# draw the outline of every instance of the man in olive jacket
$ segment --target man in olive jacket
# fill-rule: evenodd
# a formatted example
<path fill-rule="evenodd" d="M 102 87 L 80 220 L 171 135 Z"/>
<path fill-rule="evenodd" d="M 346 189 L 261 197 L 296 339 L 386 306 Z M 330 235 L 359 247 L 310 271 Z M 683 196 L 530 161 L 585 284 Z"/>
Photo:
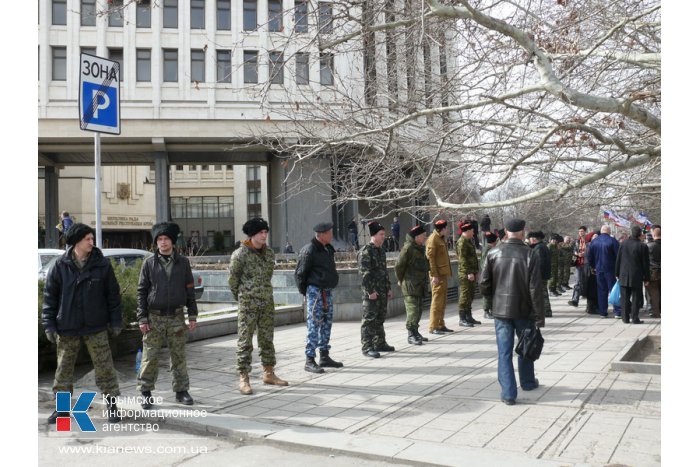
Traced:
<path fill-rule="evenodd" d="M 429 261 L 432 292 L 432 299 L 430 311 L 430 315 L 429 332 L 433 334 L 442 334 L 453 331 L 445 326 L 444 316 L 445 312 L 447 297 L 448 280 L 451 276 L 451 267 L 447 244 L 444 237 L 448 223 L 444 220 L 439 220 L 434 223 L 434 230 L 426 242 L 426 255 Z"/>
<path fill-rule="evenodd" d="M 474 327 L 475 324 L 481 324 L 481 322 L 473 318 L 472 313 L 472 303 L 476 288 L 477 277 L 479 270 L 478 258 L 476 252 L 476 248 L 473 240 L 476 232 L 476 221 L 472 221 L 463 224 L 460 228 L 461 234 L 456 246 L 456 251 L 458 259 L 459 295 L 459 326 L 468 327 Z"/>
<path fill-rule="evenodd" d="M 419 323 L 422 313 L 422 302 L 429 292 L 428 277 L 429 265 L 425 255 L 425 247 L 426 233 L 423 226 L 419 225 L 412 228 L 406 236 L 406 240 L 398 258 L 395 269 L 398 282 L 402 289 L 407 316 L 406 321 L 406 328 L 408 332 L 408 344 L 421 345 L 423 341 L 428 341 L 418 331 Z"/>
<path fill-rule="evenodd" d="M 95 231 L 83 223 L 74 223 L 65 233 L 67 250 L 50 269 L 46 279 L 42 309 L 42 323 L 48 340 L 57 345 L 57 365 L 52 392 L 73 392 L 74 369 L 81 343 L 85 342 L 95 369 L 95 383 L 102 393 L 107 406 L 109 422 L 120 422 L 116 400 L 120 392 L 117 374 L 113 365 L 112 355 L 108 340 L 108 329 L 114 337 L 122 331 L 122 313 L 120 289 L 110 262 L 94 244 Z M 69 417 L 70 413 L 54 411 L 48 419 L 48 424 L 55 424 L 57 418 Z"/>
<path fill-rule="evenodd" d="M 524 243 L 524 233 L 525 221 L 520 219 L 512 219 L 506 222 L 507 240 L 493 249 L 488 253 L 481 280 L 481 289 L 484 294 L 493 297 L 493 311 L 498 351 L 498 378 L 501 388 L 501 399 L 507 405 L 514 405 L 517 397 L 517 387 L 512 360 L 515 332 L 519 335 L 527 328 L 544 327 L 545 322 L 542 289 L 542 277 L 540 261 L 540 255 Z M 534 362 L 518 356 L 518 369 L 521 388 L 526 391 L 532 390 L 538 387 L 539 383 L 535 377 Z"/>
<path fill-rule="evenodd" d="M 342 362 L 335 361 L 329 356 L 330 340 L 333 317 L 333 301 L 332 290 L 338 283 L 339 278 L 336 268 L 334 257 L 335 250 L 331 243 L 333 236 L 333 223 L 320 223 L 314 226 L 315 237 L 300 250 L 295 271 L 295 282 L 300 293 L 305 296 L 307 311 L 307 336 L 305 353 L 306 357 L 305 371 L 316 373 L 324 373 L 323 367 L 339 368 L 343 366 Z M 320 353 L 319 364 L 315 361 L 317 347 Z"/>

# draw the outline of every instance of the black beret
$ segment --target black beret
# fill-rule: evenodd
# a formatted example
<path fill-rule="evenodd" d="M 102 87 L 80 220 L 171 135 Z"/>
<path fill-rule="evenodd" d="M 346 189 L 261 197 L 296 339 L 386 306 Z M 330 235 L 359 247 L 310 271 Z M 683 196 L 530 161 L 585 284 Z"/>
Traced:
<path fill-rule="evenodd" d="M 91 233 L 95 236 L 95 230 L 88 226 L 82 223 L 73 223 L 66 233 L 66 243 L 69 245 L 74 245 L 82 240 L 86 236 Z"/>
<path fill-rule="evenodd" d="M 370 231 L 370 236 L 374 236 L 375 235 L 380 231 L 385 229 L 381 224 L 375 221 L 368 222 L 368 226 Z"/>
<path fill-rule="evenodd" d="M 173 243 L 176 243 L 179 232 L 180 234 L 180 229 L 178 224 L 171 222 L 160 222 L 162 223 L 155 224 L 152 228 L 152 232 L 153 242 L 156 243 L 158 236 L 165 235 L 169 237 Z"/>
<path fill-rule="evenodd" d="M 418 225 L 414 227 L 409 231 L 409 235 L 413 238 L 415 238 L 420 235 L 426 232 L 423 226 L 422 225 Z"/>
<path fill-rule="evenodd" d="M 496 234 L 489 232 L 488 231 L 485 235 L 485 239 L 487 243 L 493 243 L 497 241 L 498 240 L 498 236 Z"/>
<path fill-rule="evenodd" d="M 519 232 L 523 230 L 525 226 L 526 222 L 524 220 L 516 218 L 514 218 L 506 221 L 505 226 L 506 230 L 510 232 Z"/>
<path fill-rule="evenodd" d="M 269 233 L 269 227 L 268 222 L 261 218 L 252 218 L 246 222 L 243 226 L 242 230 L 248 237 L 252 237 L 263 230 L 267 230 Z"/>
<path fill-rule="evenodd" d="M 442 219 L 434 222 L 434 226 L 436 230 L 441 230 L 447 227 L 447 221 Z"/>
<path fill-rule="evenodd" d="M 314 232 L 321 233 L 331 230 L 333 227 L 333 223 L 327 222 L 317 223 L 313 228 Z"/>

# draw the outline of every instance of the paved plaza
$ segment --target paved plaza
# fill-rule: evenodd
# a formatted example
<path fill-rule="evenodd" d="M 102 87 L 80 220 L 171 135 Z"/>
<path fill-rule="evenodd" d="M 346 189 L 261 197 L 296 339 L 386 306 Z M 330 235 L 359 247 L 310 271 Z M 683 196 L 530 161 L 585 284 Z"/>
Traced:
<path fill-rule="evenodd" d="M 331 356 L 346 366 L 318 375 L 303 371 L 306 324 L 276 327 L 277 374 L 291 383 L 288 387 L 264 386 L 256 348 L 251 381 L 253 396 L 240 395 L 235 364 L 236 334 L 187 344 L 193 408 L 207 410 L 206 417 L 166 417 L 161 423 L 169 428 L 183 427 L 230 437 L 264 439 L 280 445 L 303 445 L 353 455 L 390 461 L 444 465 L 607 465 L 653 466 L 661 464 L 661 375 L 613 372 L 610 364 L 637 338 L 661 333 L 660 321 L 644 317 L 645 325 L 629 325 L 614 319 L 585 314 L 585 307 L 569 307 L 564 296 L 551 299 L 554 315 L 543 330 L 545 350 L 535 366 L 540 388 L 529 392 L 519 391 L 515 407 L 502 404 L 497 377 L 497 356 L 493 321 L 483 319 L 478 305 L 474 315 L 484 323 L 474 328 L 458 328 L 457 305 L 448 305 L 446 324 L 456 332 L 440 336 L 427 334 L 427 310 L 421 321 L 421 332 L 431 340 L 420 347 L 407 344 L 403 315 L 388 320 L 385 325 L 388 343 L 397 347 L 394 353 L 383 353 L 380 359 L 369 359 L 360 353 L 360 322 L 335 322 L 333 327 Z M 154 396 L 164 397 L 163 410 L 180 409 L 170 389 L 167 349 L 161 352 L 161 371 Z M 118 359 L 122 396 L 137 396 L 133 356 Z M 39 418 L 49 416 L 52 373 L 39 374 Z M 96 389 L 89 365 L 78 370 L 79 383 L 75 391 Z"/>

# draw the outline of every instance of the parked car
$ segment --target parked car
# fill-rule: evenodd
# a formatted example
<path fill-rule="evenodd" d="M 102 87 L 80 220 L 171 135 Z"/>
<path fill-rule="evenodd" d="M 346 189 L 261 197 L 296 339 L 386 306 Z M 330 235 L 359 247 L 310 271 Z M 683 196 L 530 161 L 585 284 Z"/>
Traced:
<path fill-rule="evenodd" d="M 38 249 L 38 277 L 40 281 L 45 279 L 49 264 L 51 264 L 53 259 L 65 253 L 65 250 L 57 249 Z"/>
<path fill-rule="evenodd" d="M 104 256 L 110 259 L 114 259 L 117 263 L 128 267 L 132 266 L 140 259 L 146 259 L 154 255 L 152 252 L 146 250 L 123 248 L 106 248 L 101 250 Z M 192 270 L 195 284 L 195 297 L 198 301 L 203 294 L 203 286 L 201 272 L 194 270 Z M 41 279 L 45 278 L 49 268 L 57 258 L 55 257 L 46 265 L 43 277 L 39 274 Z M 61 250 L 56 250 L 61 254 L 65 252 Z"/>

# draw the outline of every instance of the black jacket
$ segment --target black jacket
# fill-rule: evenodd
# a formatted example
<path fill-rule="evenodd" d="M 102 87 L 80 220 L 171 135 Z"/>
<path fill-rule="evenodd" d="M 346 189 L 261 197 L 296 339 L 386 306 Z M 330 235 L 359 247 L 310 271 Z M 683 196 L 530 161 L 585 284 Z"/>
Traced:
<path fill-rule="evenodd" d="M 305 296 L 308 285 L 313 285 L 317 287 L 329 289 L 333 288 L 338 284 L 339 278 L 336 268 L 334 257 L 335 249 L 331 244 L 325 246 L 315 238 L 300 250 L 295 273 L 295 279 L 298 291 Z"/>
<path fill-rule="evenodd" d="M 649 251 L 648 247 L 637 238 L 629 238 L 621 244 L 616 258 L 615 269 L 615 276 L 619 279 L 620 286 L 631 287 L 641 287 L 643 282 L 650 280 Z"/>
<path fill-rule="evenodd" d="M 646 245 L 649 249 L 650 261 L 650 269 L 661 270 L 661 239 L 657 239 Z"/>
<path fill-rule="evenodd" d="M 72 257 L 74 248 L 72 245 L 69 250 L 58 259 L 47 275 L 44 292 L 44 300 L 42 308 L 42 323 L 45 330 L 58 332 L 59 335 L 74 336 L 88 335 L 105 330 L 110 325 L 115 328 L 122 327 L 122 313 L 120 289 L 111 264 L 98 248 L 94 248 L 81 272 L 74 263 Z"/>
<path fill-rule="evenodd" d="M 511 238 L 491 249 L 486 256 L 486 264 L 483 270 L 480 284 L 482 295 L 492 297 L 492 312 L 494 317 L 502 319 L 529 319 L 535 321 L 539 327 L 544 327 L 544 300 L 542 282 L 542 275 L 539 255 L 518 239 Z"/>
<path fill-rule="evenodd" d="M 551 259 L 550 252 L 546 244 L 540 241 L 535 245 L 531 246 L 536 253 L 540 255 L 540 263 L 542 275 L 542 279 L 547 282 L 551 277 Z"/>
<path fill-rule="evenodd" d="M 174 262 L 170 279 L 167 278 L 166 271 L 159 259 L 160 254 L 156 251 L 155 255 L 145 260 L 141 268 L 137 290 L 137 316 L 139 324 L 148 324 L 149 309 L 159 310 L 164 315 L 173 315 L 176 309 L 187 305 L 188 320 L 196 320 L 198 313 L 197 305 L 195 300 L 194 281 L 190 264 L 187 258 L 173 251 L 172 256 Z"/>

